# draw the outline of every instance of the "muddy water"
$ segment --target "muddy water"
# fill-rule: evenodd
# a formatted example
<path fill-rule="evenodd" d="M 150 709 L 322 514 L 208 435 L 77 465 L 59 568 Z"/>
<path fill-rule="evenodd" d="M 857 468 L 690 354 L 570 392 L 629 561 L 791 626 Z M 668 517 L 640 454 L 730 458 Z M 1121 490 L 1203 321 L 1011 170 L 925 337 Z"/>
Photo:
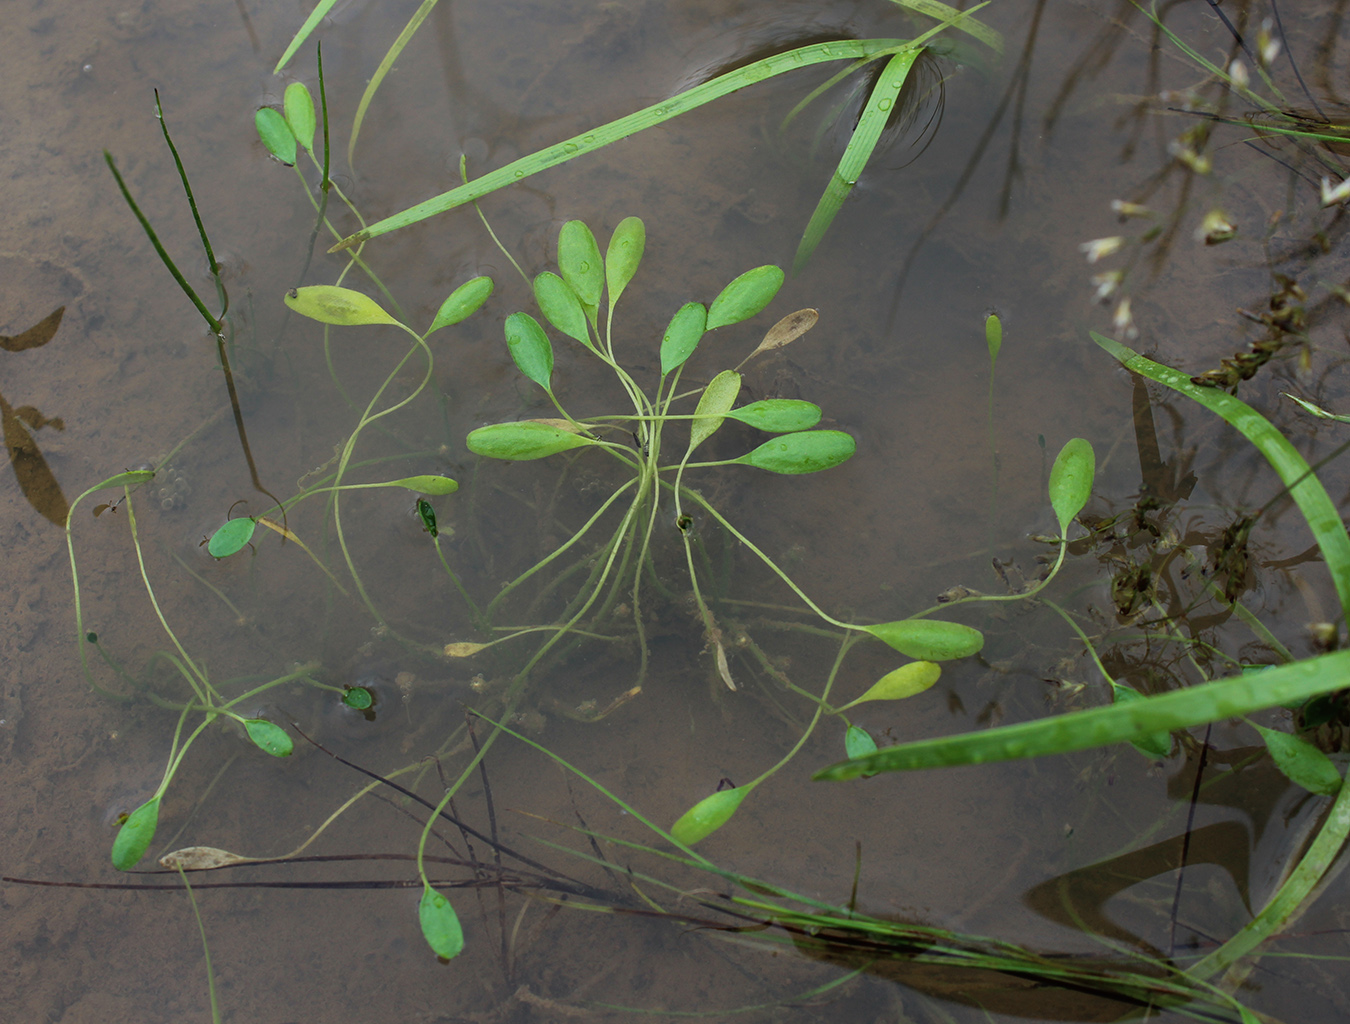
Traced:
<path fill-rule="evenodd" d="M 324 335 L 279 302 L 294 283 L 332 283 L 342 266 L 319 247 L 302 282 L 313 214 L 294 173 L 267 158 L 252 132 L 255 107 L 279 102 L 286 80 L 268 73 L 304 12 L 256 5 L 204 7 L 148 2 L 18 10 L 4 33 L 0 333 L 16 335 L 64 305 L 61 327 L 45 346 L 0 354 L 5 402 L 60 420 L 33 435 L 64 503 L 105 477 L 148 461 L 164 468 L 126 507 L 92 516 L 109 492 L 84 501 L 72 519 L 85 627 L 139 685 L 182 700 L 130 538 L 131 510 L 158 605 L 184 649 L 233 695 L 304 664 L 329 685 L 374 681 L 381 703 L 372 725 L 302 685 L 278 687 L 244 711 L 292 720 L 350 760 L 390 773 L 446 748 L 468 705 L 488 697 L 504 662 L 453 662 L 417 653 L 473 634 L 405 492 L 377 490 L 343 499 L 344 535 L 370 604 L 338 592 L 297 546 L 260 537 L 256 552 L 215 563 L 200 544 L 229 514 L 266 509 L 242 457 L 211 337 L 145 242 L 103 162 L 106 148 L 196 289 L 214 295 L 153 109 L 157 87 L 231 295 L 232 360 L 259 480 L 282 498 L 322 472 L 407 344 L 388 327 Z M 1054 521 L 1043 494 L 1049 461 L 1070 436 L 1090 438 L 1099 456 L 1093 516 L 1128 511 L 1142 485 L 1134 388 L 1085 333 L 1110 329 L 1111 308 L 1094 305 L 1081 242 L 1138 228 L 1111 215 L 1111 199 L 1143 197 L 1166 144 L 1191 122 L 1130 113 L 1139 96 L 1196 84 L 1200 73 L 1168 54 L 1151 61 L 1148 26 L 1137 16 L 1117 25 L 1104 5 L 1014 4 L 982 12 L 1009 40 L 1001 62 L 967 42 L 941 58 L 942 114 L 881 153 L 808 266 L 758 319 L 705 340 L 697 379 L 738 362 L 777 314 L 812 305 L 822 318 L 808 338 L 746 371 L 751 395 L 810 398 L 860 443 L 849 463 L 816 478 L 710 470 L 698 485 L 827 609 L 868 622 L 905 616 L 956 584 L 997 592 L 991 557 L 1033 576 Z M 564 911 L 486 890 L 456 894 L 469 951 L 443 966 L 422 945 L 414 890 L 240 888 L 198 892 L 226 1021 L 557 1020 L 663 1010 L 712 1014 L 765 1003 L 764 1019 L 987 1020 L 983 1009 L 1083 1019 L 1096 1008 L 1006 1000 L 982 979 L 857 977 L 789 1011 L 779 1004 L 841 979 L 842 969 L 789 954 L 755 933 L 735 943 L 659 920 Z M 1197 754 L 1152 764 L 1130 749 L 833 786 L 809 783 L 809 772 L 842 756 L 841 726 L 830 722 L 700 850 L 720 865 L 841 906 L 855 883 L 863 910 L 1062 951 L 1100 952 L 1046 892 L 1068 876 L 1090 926 L 1116 940 L 1165 950 L 1172 941 L 1173 869 Z M 462 153 L 474 175 L 672 93 L 741 56 L 830 35 L 905 36 L 901 14 L 877 4 L 442 4 L 386 81 L 347 164 L 351 113 L 405 12 L 352 3 L 322 31 L 339 185 L 370 219 L 389 214 L 455 183 Z M 653 379 L 656 342 L 671 312 L 758 263 L 788 264 L 841 142 L 812 112 L 780 137 L 778 122 L 827 72 L 762 85 L 484 200 L 483 211 L 528 274 L 550 267 L 561 222 L 581 217 L 603 238 L 627 214 L 647 222 L 647 259 L 620 308 L 620 357 Z M 80 670 L 60 501 L 21 489 L 8 469 L 0 491 L 3 873 L 52 881 L 125 882 L 107 863 L 116 819 L 155 791 L 173 738 L 173 711 L 93 691 Z M 363 480 L 437 471 L 460 479 L 460 494 L 436 500 L 447 555 L 480 596 L 558 545 L 618 481 L 604 466 L 476 465 L 462 438 L 481 423 L 551 411 L 509 363 L 500 322 L 532 300 L 471 211 L 461 210 L 370 244 L 364 254 L 414 325 L 426 324 L 449 289 L 480 272 L 496 278 L 498 293 L 480 315 L 437 336 L 428 392 L 358 447 Z M 605 706 L 633 684 L 629 654 L 583 648 L 535 679 L 521 721 L 533 737 L 661 824 L 727 779 L 745 784 L 791 747 L 811 711 L 740 657 L 737 694 L 724 690 L 685 605 L 678 543 L 669 527 L 655 554 L 675 598 L 654 610 L 651 672 L 641 695 L 594 725 L 568 716 Z M 180 1020 L 209 1014 L 199 934 L 180 892 L 53 889 L 3 887 L 6 1018 L 30 1021 Z M 1236 144 L 1216 148 L 1216 173 L 1182 193 L 1173 177 L 1147 196 L 1155 207 L 1190 209 L 1169 250 L 1145 249 L 1130 280 L 1141 349 L 1200 372 L 1252 340 L 1234 308 L 1266 308 L 1270 259 L 1295 267 L 1299 229 L 1263 228 L 1278 209 L 1307 224 L 1310 191 L 1292 192 L 1279 166 Z M 307 746 L 280 762 L 213 728 L 191 750 L 166 797 L 154 854 L 193 843 L 276 857 L 301 845 L 366 780 Z M 956 615 L 987 632 L 984 655 L 948 666 L 937 688 L 900 705 L 864 705 L 854 719 L 884 744 L 1102 703 L 1103 685 L 1067 630 L 1043 606 Z M 1178 916 L 1181 949 L 1224 938 L 1266 897 L 1321 809 L 1264 764 L 1206 789 Z M 627 884 L 529 837 L 591 848 L 549 820 L 643 843 L 650 834 L 536 752 L 500 740 L 488 757 L 488 785 L 506 844 L 590 884 L 632 896 Z M 1190 501 L 1168 521 L 1196 551 L 1276 492 L 1258 457 L 1198 412 L 1155 395 L 1154 418 L 1175 493 L 1194 474 Z M 1309 652 L 1304 623 L 1334 617 L 1335 596 L 1293 510 L 1275 503 L 1251 535 L 1259 557 L 1245 601 L 1297 655 Z M 1282 389 L 1346 410 L 1334 319 L 1314 323 L 1308 369 L 1286 356 L 1243 391 L 1317 455 L 1335 443 L 1279 405 Z M 420 829 L 400 804 L 366 797 L 305 852 L 408 855 Z M 1246 995 L 1276 1018 L 1334 1020 L 1346 999 L 1333 973 L 1286 959 Z M 1093 633 L 1117 626 L 1110 583 L 1135 548 L 1078 550 L 1056 590 Z M 574 415 L 617 411 L 622 394 L 577 349 L 559 345 L 555 385 Z M 271 867 L 248 878 L 300 884 L 410 878 L 405 861 Z M 817 693 L 835 652 L 831 642 L 764 636 L 779 672 Z M 322 497 L 291 511 L 289 527 L 354 590 Z M 1176 655 L 1121 643 L 1109 663 L 1138 685 L 1196 679 Z M 1300 952 L 1339 953 L 1336 888 L 1301 922 Z M 732 546 L 735 597 L 784 606 L 791 595 Z M 896 659 L 862 646 L 846 660 L 837 691 L 856 696 Z M 722 884 L 606 844 L 606 856 L 688 890 Z M 1239 240 L 1207 250 L 1190 232 L 1211 203 L 1240 221 Z M 1253 754 L 1254 733 L 1228 725 L 1213 730 L 1211 771 Z M 1204 622 L 1207 643 L 1260 660 L 1248 634 L 1231 622 Z M 991 428 L 984 314 L 1004 318 Z M 472 780 L 455 806 L 477 829 L 488 829 L 484 785 Z M 1133 849 L 1133 887 L 1083 869 Z M 1174 27 L 1221 47 L 1203 11 L 1181 8 Z M 116 696 L 135 691 L 87 646 L 95 683 Z M 317 92 L 312 44 L 289 70 Z M 752 437 L 728 428 L 715 450 L 732 458 Z M 424 369 L 415 359 L 391 386 L 407 394 Z M 1334 497 L 1347 488 L 1336 462 L 1322 472 Z M 698 915 L 650 883 L 644 893 Z"/>

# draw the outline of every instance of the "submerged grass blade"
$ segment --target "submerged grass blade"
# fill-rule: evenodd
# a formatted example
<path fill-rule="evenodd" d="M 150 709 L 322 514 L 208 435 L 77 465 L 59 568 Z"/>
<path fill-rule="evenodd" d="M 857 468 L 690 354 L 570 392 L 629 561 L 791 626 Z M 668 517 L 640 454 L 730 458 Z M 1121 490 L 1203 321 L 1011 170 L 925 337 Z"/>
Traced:
<path fill-rule="evenodd" d="M 873 152 L 892 112 L 913 64 L 922 52 L 922 48 L 912 48 L 896 54 L 888 62 L 876 84 L 830 182 L 816 207 L 801 239 L 793 262 L 793 272 L 798 273 L 803 268 L 855 185 Z"/>
<path fill-rule="evenodd" d="M 354 118 L 350 141 L 348 147 L 348 164 L 354 167 L 354 151 L 362 124 L 369 106 L 384 79 L 423 22 L 435 7 L 439 0 L 423 0 L 423 2 L 388 50 L 368 84 L 361 98 Z"/>
<path fill-rule="evenodd" d="M 1218 415 L 1245 436 L 1268 460 L 1299 507 L 1325 559 L 1344 612 L 1350 617 L 1350 538 L 1334 503 L 1303 457 L 1265 417 L 1237 398 L 1219 389 L 1197 386 L 1183 373 L 1155 362 L 1112 340 L 1094 332 L 1090 335 L 1096 343 L 1119 360 L 1128 369 L 1187 396 Z"/>
<path fill-rule="evenodd" d="M 522 158 L 463 185 L 379 221 L 340 241 L 331 251 L 346 249 L 368 240 L 477 200 L 503 187 L 671 119 L 735 91 L 789 71 L 831 61 L 878 57 L 909 46 L 908 41 L 897 39 L 872 39 L 864 40 L 840 40 L 809 45 L 771 56 L 720 76 L 666 100 Z"/>
<path fill-rule="evenodd" d="M 843 761 L 815 773 L 816 780 L 835 781 L 856 778 L 866 773 L 971 764 L 1056 754 L 1136 740 L 1153 735 L 1247 714 L 1276 705 L 1297 704 L 1310 697 L 1343 688 L 1350 669 L 1350 651 L 1339 652 L 1151 697 L 1025 723 L 911 743 L 883 749 L 868 757 Z"/>
<path fill-rule="evenodd" d="M 295 53 L 336 4 L 338 0 L 320 0 L 306 19 L 283 53 L 273 70 L 273 74 L 279 74 Z"/>

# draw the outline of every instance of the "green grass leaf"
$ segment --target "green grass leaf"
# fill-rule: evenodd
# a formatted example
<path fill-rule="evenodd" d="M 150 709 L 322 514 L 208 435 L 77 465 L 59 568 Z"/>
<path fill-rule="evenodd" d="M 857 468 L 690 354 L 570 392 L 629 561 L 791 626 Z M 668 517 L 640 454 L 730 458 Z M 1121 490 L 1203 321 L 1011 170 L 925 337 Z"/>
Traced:
<path fill-rule="evenodd" d="M 687 846 L 696 844 L 728 821 L 751 790 L 751 786 L 742 786 L 716 792 L 698 802 L 681 816 L 671 827 L 670 834 L 675 840 Z"/>
<path fill-rule="evenodd" d="M 902 620 L 862 627 L 867 632 L 909 657 L 929 661 L 955 660 L 973 655 L 983 649 L 984 637 L 980 631 L 965 625 L 946 621 L 923 618 Z"/>
<path fill-rule="evenodd" d="M 1303 457 L 1267 419 L 1240 400 L 1218 389 L 1197 386 L 1183 373 L 1150 360 L 1115 341 L 1093 332 L 1091 338 L 1131 370 L 1189 397 L 1218 415 L 1245 436 L 1272 465 L 1302 513 L 1323 555 L 1345 614 L 1350 616 L 1350 538 L 1334 503 Z"/>
<path fill-rule="evenodd" d="M 1061 450 L 1052 467 L 1049 482 L 1049 496 L 1059 524 L 1061 536 L 1065 536 L 1069 525 L 1086 504 L 1090 497 L 1095 471 L 1095 455 L 1089 442 L 1081 438 L 1072 438 Z"/>
<path fill-rule="evenodd" d="M 479 309 L 491 295 L 494 289 L 494 282 L 489 276 L 477 276 L 456 288 L 442 304 L 427 332 L 427 336 L 441 328 L 461 322 Z"/>
<path fill-rule="evenodd" d="M 551 377 L 554 361 L 551 344 L 539 323 L 527 313 L 517 312 L 508 317 L 505 322 L 505 336 L 513 360 L 522 373 L 547 391 L 551 391 Z"/>
<path fill-rule="evenodd" d="M 429 886 L 425 886 L 419 905 L 419 923 L 425 940 L 437 956 L 448 960 L 458 955 L 464 949 L 464 938 L 461 924 L 448 899 Z"/>
<path fill-rule="evenodd" d="M 297 141 L 295 135 L 283 116 L 273 108 L 264 107 L 258 109 L 255 114 L 255 123 L 259 136 L 265 147 L 275 158 L 288 166 L 294 166 L 297 156 Z"/>
<path fill-rule="evenodd" d="M 153 840 L 157 827 L 160 797 L 156 796 L 130 813 L 120 827 L 111 851 L 112 864 L 118 871 L 130 871 L 140 860 Z"/>
<path fill-rule="evenodd" d="M 674 314 L 663 336 L 660 348 L 661 371 L 662 377 L 685 363 L 695 350 L 705 332 L 707 312 L 703 304 L 691 302 L 684 305 Z"/>
<path fill-rule="evenodd" d="M 832 430 L 810 430 L 781 435 L 732 461 L 781 474 L 803 474 L 821 471 L 840 464 L 852 456 L 856 449 L 856 441 L 848 433 Z"/>
<path fill-rule="evenodd" d="M 512 461 L 539 459 L 571 449 L 594 444 L 595 441 L 553 421 L 528 420 L 489 425 L 470 432 L 466 439 L 468 449 L 478 455 Z"/>
<path fill-rule="evenodd" d="M 746 271 L 727 284 L 708 308 L 706 329 L 711 330 L 748 319 L 764 309 L 773 299 L 783 284 L 785 275 L 781 268 L 771 265 L 765 265 Z"/>
<path fill-rule="evenodd" d="M 629 216 L 620 222 L 610 239 L 605 258 L 605 271 L 611 311 L 637 271 L 645 250 L 645 226 L 641 218 Z"/>
<path fill-rule="evenodd" d="M 213 534 L 207 545 L 208 551 L 214 558 L 224 558 L 241 550 L 251 539 L 256 529 L 257 522 L 248 516 L 229 520 Z"/>
<path fill-rule="evenodd" d="M 868 757 L 839 763 L 815 773 L 814 779 L 835 781 L 858 777 L 866 772 L 897 771 L 1034 757 L 1099 747 L 1249 714 L 1267 707 L 1301 702 L 1312 696 L 1343 688 L 1350 669 L 1350 650 L 1337 652 L 1164 694 L 1034 721 L 885 748 Z"/>
<path fill-rule="evenodd" d="M 281 757 L 289 756 L 293 751 L 293 742 L 285 730 L 273 723 L 263 719 L 244 719 L 243 724 L 248 735 L 254 744 L 272 756 Z"/>
<path fill-rule="evenodd" d="M 347 326 L 382 324 L 396 325 L 398 321 L 387 313 L 379 304 L 364 294 L 355 290 L 333 285 L 317 285 L 297 288 L 286 293 L 284 300 L 287 306 L 299 314 L 325 324 Z"/>

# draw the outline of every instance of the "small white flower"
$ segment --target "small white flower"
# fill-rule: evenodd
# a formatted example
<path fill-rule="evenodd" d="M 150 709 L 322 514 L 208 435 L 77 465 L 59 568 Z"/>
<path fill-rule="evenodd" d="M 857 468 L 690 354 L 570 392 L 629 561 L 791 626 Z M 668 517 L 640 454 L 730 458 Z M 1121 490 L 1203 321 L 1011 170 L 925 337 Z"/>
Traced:
<path fill-rule="evenodd" d="M 1215 245 L 1232 239 L 1236 235 L 1237 227 L 1223 211 L 1216 208 L 1210 210 L 1205 216 L 1195 233 L 1195 237 L 1198 241 L 1202 241 L 1207 245 Z"/>
<path fill-rule="evenodd" d="M 1321 180 L 1321 203 L 1324 207 L 1343 202 L 1350 197 L 1350 177 L 1332 188 L 1329 178 L 1324 177 Z"/>
<path fill-rule="evenodd" d="M 1095 287 L 1094 302 L 1106 302 L 1117 290 L 1124 276 L 1123 272 L 1119 269 L 1094 275 L 1090 280 Z"/>
<path fill-rule="evenodd" d="M 1257 37 L 1258 48 L 1261 61 L 1266 66 L 1272 64 L 1280 52 L 1281 46 L 1280 41 L 1271 35 L 1272 22 L 1268 17 L 1263 22 Z"/>
<path fill-rule="evenodd" d="M 1125 240 L 1122 236 L 1110 236 L 1112 237 L 1099 238 L 1080 244 L 1079 248 L 1086 254 L 1087 262 L 1094 263 L 1119 251 L 1123 245 Z"/>
<path fill-rule="evenodd" d="M 1111 202 L 1111 210 L 1122 217 L 1151 217 L 1154 213 L 1144 205 L 1117 199 Z"/>
<path fill-rule="evenodd" d="M 1127 338 L 1132 340 L 1138 337 L 1139 332 L 1136 327 L 1132 316 L 1130 299 L 1126 297 L 1119 302 L 1113 315 L 1113 327 Z"/>
<path fill-rule="evenodd" d="M 1230 65 L 1229 72 L 1231 83 L 1234 87 L 1240 90 L 1244 90 L 1248 88 L 1250 81 L 1250 76 L 1244 62 L 1240 59 L 1236 59 Z"/>

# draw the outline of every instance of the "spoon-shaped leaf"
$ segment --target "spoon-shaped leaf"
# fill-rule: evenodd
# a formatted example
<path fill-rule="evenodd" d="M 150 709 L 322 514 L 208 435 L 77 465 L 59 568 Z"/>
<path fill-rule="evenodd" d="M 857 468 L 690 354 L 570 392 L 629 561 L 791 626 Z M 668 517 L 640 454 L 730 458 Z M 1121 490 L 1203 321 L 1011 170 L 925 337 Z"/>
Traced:
<path fill-rule="evenodd" d="M 272 722 L 262 719 L 244 719 L 243 723 L 249 737 L 257 747 L 274 756 L 281 757 L 289 756 L 293 751 L 293 743 L 286 731 Z"/>
<path fill-rule="evenodd" d="M 692 354 L 705 332 L 706 310 L 702 304 L 690 302 L 684 305 L 675 313 L 663 337 L 660 348 L 661 372 L 663 376 L 683 364 Z"/>
<path fill-rule="evenodd" d="M 756 314 L 766 307 L 782 286 L 785 274 L 781 268 L 766 264 L 743 273 L 726 286 L 709 307 L 707 326 L 708 330 L 742 321 Z"/>
<path fill-rule="evenodd" d="M 1330 796 L 1338 792 L 1342 784 L 1341 776 L 1327 755 L 1307 741 L 1299 737 L 1253 724 L 1260 734 L 1276 765 L 1284 775 L 1297 785 L 1313 793 Z"/>
<path fill-rule="evenodd" d="M 360 711 L 364 711 L 372 707 L 374 703 L 374 696 L 370 690 L 362 686 L 347 686 L 341 698 L 341 703 L 350 708 Z"/>
<path fill-rule="evenodd" d="M 282 114 L 270 107 L 262 107 L 255 113 L 255 123 L 260 139 L 272 156 L 289 166 L 295 165 L 297 153 L 297 139 Z"/>
<path fill-rule="evenodd" d="M 378 324 L 397 324 L 398 322 L 373 300 L 362 293 L 344 287 L 327 285 L 315 285 L 293 289 L 287 293 L 284 300 L 287 306 L 298 313 L 322 323 L 346 326 Z"/>
<path fill-rule="evenodd" d="M 610 308 L 615 306 L 626 287 L 637 271 L 645 250 L 645 226 L 641 218 L 630 216 L 621 221 L 611 237 L 605 259 L 605 272 Z"/>
<path fill-rule="evenodd" d="M 818 310 L 811 308 L 805 308 L 786 315 L 771 327 L 755 350 L 742 361 L 742 365 L 764 352 L 775 350 L 793 342 L 810 330 L 817 322 L 819 318 Z"/>
<path fill-rule="evenodd" d="M 490 645 L 474 642 L 454 642 L 445 645 L 443 652 L 446 657 L 457 658 L 471 657 Z"/>
<path fill-rule="evenodd" d="M 461 952 L 464 946 L 464 938 L 460 921 L 447 898 L 426 885 L 419 906 L 419 921 L 423 936 L 435 954 L 444 959 L 452 959 Z"/>
<path fill-rule="evenodd" d="M 741 385 L 741 375 L 733 370 L 726 370 L 718 374 L 706 387 L 695 410 L 696 418 L 692 421 L 689 445 L 686 456 L 719 428 L 727 411 L 733 406 Z"/>
<path fill-rule="evenodd" d="M 1151 759 L 1163 759 L 1170 755 L 1173 743 L 1171 734 L 1167 732 L 1158 732 L 1141 736 L 1130 741 L 1132 745 L 1144 756 Z M 1132 687 L 1112 681 L 1113 704 L 1125 704 L 1135 701 L 1143 701 L 1147 699 Z"/>
<path fill-rule="evenodd" d="M 160 797 L 156 796 L 131 812 L 120 827 L 111 851 L 111 858 L 114 868 L 123 871 L 131 870 L 141 858 L 154 838 L 157 825 Z"/>
<path fill-rule="evenodd" d="M 992 313 L 987 316 L 985 323 L 986 340 L 991 364 L 992 366 L 996 360 L 1002 345 L 1002 332 L 1001 321 L 997 314 Z"/>
<path fill-rule="evenodd" d="M 505 335 L 512 358 L 522 373 L 547 391 L 551 391 L 551 375 L 554 363 L 552 347 L 541 326 L 529 314 L 518 312 L 508 317 L 505 323 Z"/>
<path fill-rule="evenodd" d="M 779 474 L 804 474 L 828 469 L 845 461 L 855 453 L 856 443 L 850 435 L 841 431 L 827 430 L 815 430 L 786 434 L 768 441 L 733 461 Z"/>
<path fill-rule="evenodd" d="M 528 420 L 489 425 L 472 431 L 466 438 L 466 445 L 474 454 L 506 460 L 529 460 L 542 458 L 567 450 L 596 443 L 592 439 L 552 423 Z"/>
<path fill-rule="evenodd" d="M 312 153 L 313 149 L 313 141 L 317 125 L 315 108 L 310 92 L 303 83 L 297 81 L 291 83 L 285 88 L 283 105 L 285 121 L 298 143 Z"/>
<path fill-rule="evenodd" d="M 213 557 L 220 558 L 227 557 L 242 549 L 251 539 L 258 523 L 253 519 L 246 517 L 229 520 L 215 532 L 208 543 L 208 551 Z"/>
<path fill-rule="evenodd" d="M 572 288 L 585 306 L 595 307 L 599 304 L 605 276 L 603 263 L 595 237 L 588 226 L 582 221 L 575 220 L 565 223 L 559 235 L 558 257 L 559 267 L 562 277 Z"/>
<path fill-rule="evenodd" d="M 820 407 L 807 401 L 792 399 L 764 399 L 730 411 L 726 416 L 767 432 L 783 432 L 807 430 L 817 424 L 822 416 Z"/>
<path fill-rule="evenodd" d="M 845 736 L 845 745 L 846 753 L 849 758 L 855 758 L 869 755 L 876 752 L 878 748 L 876 743 L 869 733 L 857 725 L 850 725 Z"/>
<path fill-rule="evenodd" d="M 448 477 L 437 475 L 421 475 L 401 479 L 389 482 L 391 486 L 396 486 L 420 493 L 434 496 L 450 494 L 458 490 L 458 485 L 456 481 Z"/>
<path fill-rule="evenodd" d="M 685 845 L 692 846 L 723 825 L 735 812 L 752 787 L 742 786 L 719 791 L 699 801 L 677 820 L 671 828 L 670 833 L 676 840 Z"/>
<path fill-rule="evenodd" d="M 1049 485 L 1050 499 L 1058 520 L 1061 536 L 1065 535 L 1069 525 L 1086 504 L 1090 496 L 1095 470 L 1095 456 L 1090 443 L 1083 438 L 1074 438 L 1067 442 L 1056 458 L 1050 474 Z"/>
<path fill-rule="evenodd" d="M 915 661 L 902 666 L 886 674 L 869 688 L 863 695 L 848 704 L 845 708 L 864 702 L 878 700 L 894 700 L 903 699 L 925 691 L 935 684 L 941 673 L 940 666 L 930 661 Z"/>
<path fill-rule="evenodd" d="M 223 867 L 252 862 L 254 858 L 245 857 L 222 849 L 203 846 L 193 846 L 170 852 L 159 859 L 160 866 L 169 870 L 176 870 L 180 868 L 185 871 L 210 870 Z"/>
<path fill-rule="evenodd" d="M 577 295 L 563 279 L 552 273 L 544 272 L 537 276 L 533 283 L 535 298 L 544 317 L 559 331 L 579 341 L 589 348 L 593 347 L 590 339 L 585 312 Z"/>
<path fill-rule="evenodd" d="M 478 310 L 492 294 L 494 287 L 494 281 L 489 276 L 478 276 L 462 284 L 453 291 L 442 304 L 427 332 L 427 336 L 443 327 L 459 323 Z"/>
<path fill-rule="evenodd" d="M 982 649 L 984 639 L 981 632 L 966 625 L 926 618 L 922 619 L 909 619 L 862 627 L 866 631 L 907 656 L 928 661 L 940 661 L 953 660 L 973 655 Z"/>

